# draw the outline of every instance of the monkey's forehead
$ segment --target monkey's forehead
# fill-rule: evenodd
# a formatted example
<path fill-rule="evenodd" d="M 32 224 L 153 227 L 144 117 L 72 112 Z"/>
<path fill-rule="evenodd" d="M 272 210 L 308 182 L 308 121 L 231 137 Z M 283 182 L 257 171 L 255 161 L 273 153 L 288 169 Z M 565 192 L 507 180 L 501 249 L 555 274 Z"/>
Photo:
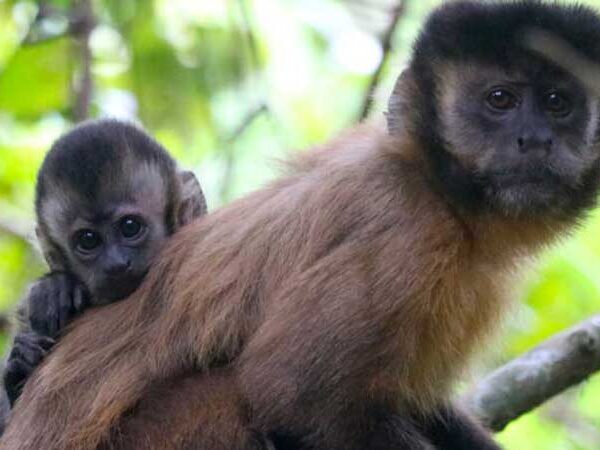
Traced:
<path fill-rule="evenodd" d="M 38 221 L 46 223 L 50 228 L 60 232 L 71 225 L 76 219 L 81 218 L 92 222 L 109 214 L 120 206 L 125 204 L 142 210 L 148 214 L 159 214 L 165 211 L 170 193 L 169 182 L 156 164 L 142 163 L 135 167 L 123 166 L 119 169 L 108 171 L 98 176 L 99 182 L 95 184 L 95 189 L 82 190 L 71 178 L 56 178 L 46 180 L 46 188 L 38 206 Z"/>
<path fill-rule="evenodd" d="M 591 93 L 586 90 L 585 80 L 581 79 L 578 72 L 568 71 L 549 62 L 534 58 L 528 58 L 529 60 L 519 66 L 505 66 L 477 61 L 473 61 L 468 64 L 455 61 L 448 61 L 439 63 L 436 69 L 436 79 L 439 86 L 444 86 L 454 92 L 461 92 L 465 94 L 471 94 L 474 90 L 489 88 L 491 83 L 505 82 L 533 86 L 539 89 L 547 89 L 548 87 L 569 89 L 572 94 L 579 93 L 582 97 Z M 444 89 L 439 89 L 438 95 L 444 94 Z"/>
<path fill-rule="evenodd" d="M 128 178 L 143 164 L 148 164 L 159 168 L 167 178 L 176 172 L 175 163 L 163 147 L 142 130 L 133 125 L 114 120 L 99 120 L 87 122 L 74 128 L 56 141 L 46 156 L 38 175 L 37 192 L 38 199 L 42 199 L 52 183 L 57 183 L 76 186 L 77 191 L 89 197 L 95 197 L 103 184 L 118 181 L 123 177 Z"/>
<path fill-rule="evenodd" d="M 532 54 L 525 46 L 524 35 L 533 29 L 541 29 L 552 33 L 568 42 L 574 49 L 593 61 L 600 62 L 600 17 L 592 9 L 577 5 L 565 5 L 532 1 L 498 2 L 481 2 L 462 1 L 448 3 L 435 11 L 428 19 L 414 49 L 414 59 L 425 63 L 433 57 L 450 60 L 466 60 L 475 58 L 480 61 L 505 65 L 513 63 L 513 59 L 517 53 Z"/>

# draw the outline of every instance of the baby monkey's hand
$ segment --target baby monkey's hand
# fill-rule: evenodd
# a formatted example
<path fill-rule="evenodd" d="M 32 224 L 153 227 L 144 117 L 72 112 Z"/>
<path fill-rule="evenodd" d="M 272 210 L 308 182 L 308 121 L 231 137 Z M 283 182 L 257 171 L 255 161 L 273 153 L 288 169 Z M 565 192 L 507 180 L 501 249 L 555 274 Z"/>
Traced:
<path fill-rule="evenodd" d="M 11 407 L 19 396 L 26 381 L 48 352 L 53 346 L 55 341 L 51 338 L 40 335 L 34 332 L 16 334 L 13 346 L 7 361 L 3 377 L 6 391 Z"/>
<path fill-rule="evenodd" d="M 89 304 L 89 296 L 84 286 L 72 275 L 62 272 L 53 272 L 38 280 L 31 288 L 28 299 L 29 322 L 33 331 L 40 335 L 56 339 L 67 323 L 84 311 Z"/>

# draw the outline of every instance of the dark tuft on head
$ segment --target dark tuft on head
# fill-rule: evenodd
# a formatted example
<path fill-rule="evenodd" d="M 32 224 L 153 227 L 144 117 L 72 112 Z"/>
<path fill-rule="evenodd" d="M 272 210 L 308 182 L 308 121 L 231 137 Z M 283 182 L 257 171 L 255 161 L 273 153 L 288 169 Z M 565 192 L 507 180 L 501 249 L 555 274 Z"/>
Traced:
<path fill-rule="evenodd" d="M 135 125 L 115 120 L 105 119 L 86 122 L 71 130 L 56 141 L 48 153 L 38 174 L 36 192 L 36 211 L 39 217 L 41 205 L 46 196 L 49 182 L 55 181 L 72 187 L 87 200 L 94 201 L 102 182 L 106 182 L 106 173 L 111 170 L 111 165 L 119 165 L 126 151 L 136 160 L 153 164 L 161 170 L 166 180 L 170 180 L 175 170 L 175 163 L 163 147 Z"/>
<path fill-rule="evenodd" d="M 488 3 L 483 2 L 463 1 L 449 3 L 436 10 L 429 18 L 422 33 L 415 45 L 413 62 L 418 63 L 421 58 L 429 59 L 435 57 L 455 61 L 464 61 L 472 58 L 484 62 L 488 61 L 495 64 L 508 64 L 521 47 L 522 33 L 530 29 L 542 29 L 556 34 L 564 39 L 576 50 L 593 61 L 600 62 L 600 20 L 597 14 L 591 9 L 581 5 L 568 5 L 530 0 Z"/>

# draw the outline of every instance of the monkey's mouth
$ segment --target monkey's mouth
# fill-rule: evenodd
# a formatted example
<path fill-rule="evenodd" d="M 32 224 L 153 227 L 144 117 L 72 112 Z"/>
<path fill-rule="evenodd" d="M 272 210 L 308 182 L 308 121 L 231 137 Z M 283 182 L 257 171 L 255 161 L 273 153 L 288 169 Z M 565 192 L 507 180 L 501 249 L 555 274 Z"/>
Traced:
<path fill-rule="evenodd" d="M 523 170 L 507 170 L 495 172 L 490 175 L 489 179 L 497 189 L 513 189 L 521 187 L 525 189 L 531 188 L 548 189 L 552 190 L 562 184 L 562 176 L 547 168 L 535 168 Z"/>
<path fill-rule="evenodd" d="M 527 215 L 546 214 L 550 212 L 560 212 L 568 205 L 570 188 L 568 180 L 548 168 L 543 168 L 536 170 L 516 170 L 497 172 L 490 174 L 485 190 L 486 196 L 490 206 L 510 215 Z"/>
<path fill-rule="evenodd" d="M 145 273 L 133 275 L 108 279 L 103 283 L 104 288 L 99 292 L 100 298 L 100 302 L 110 302 L 120 300 L 130 296 L 140 285 L 144 279 Z"/>

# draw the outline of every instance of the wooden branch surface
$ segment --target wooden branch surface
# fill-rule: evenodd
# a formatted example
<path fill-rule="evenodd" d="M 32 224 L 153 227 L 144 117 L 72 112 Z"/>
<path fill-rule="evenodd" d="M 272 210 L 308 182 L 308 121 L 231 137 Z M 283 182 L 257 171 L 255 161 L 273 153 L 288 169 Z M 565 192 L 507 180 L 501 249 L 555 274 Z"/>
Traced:
<path fill-rule="evenodd" d="M 479 382 L 465 401 L 467 408 L 486 425 L 494 431 L 500 431 L 510 422 L 568 388 L 583 381 L 600 369 L 600 315 L 597 315 L 553 337 L 532 350 L 502 366 Z"/>

